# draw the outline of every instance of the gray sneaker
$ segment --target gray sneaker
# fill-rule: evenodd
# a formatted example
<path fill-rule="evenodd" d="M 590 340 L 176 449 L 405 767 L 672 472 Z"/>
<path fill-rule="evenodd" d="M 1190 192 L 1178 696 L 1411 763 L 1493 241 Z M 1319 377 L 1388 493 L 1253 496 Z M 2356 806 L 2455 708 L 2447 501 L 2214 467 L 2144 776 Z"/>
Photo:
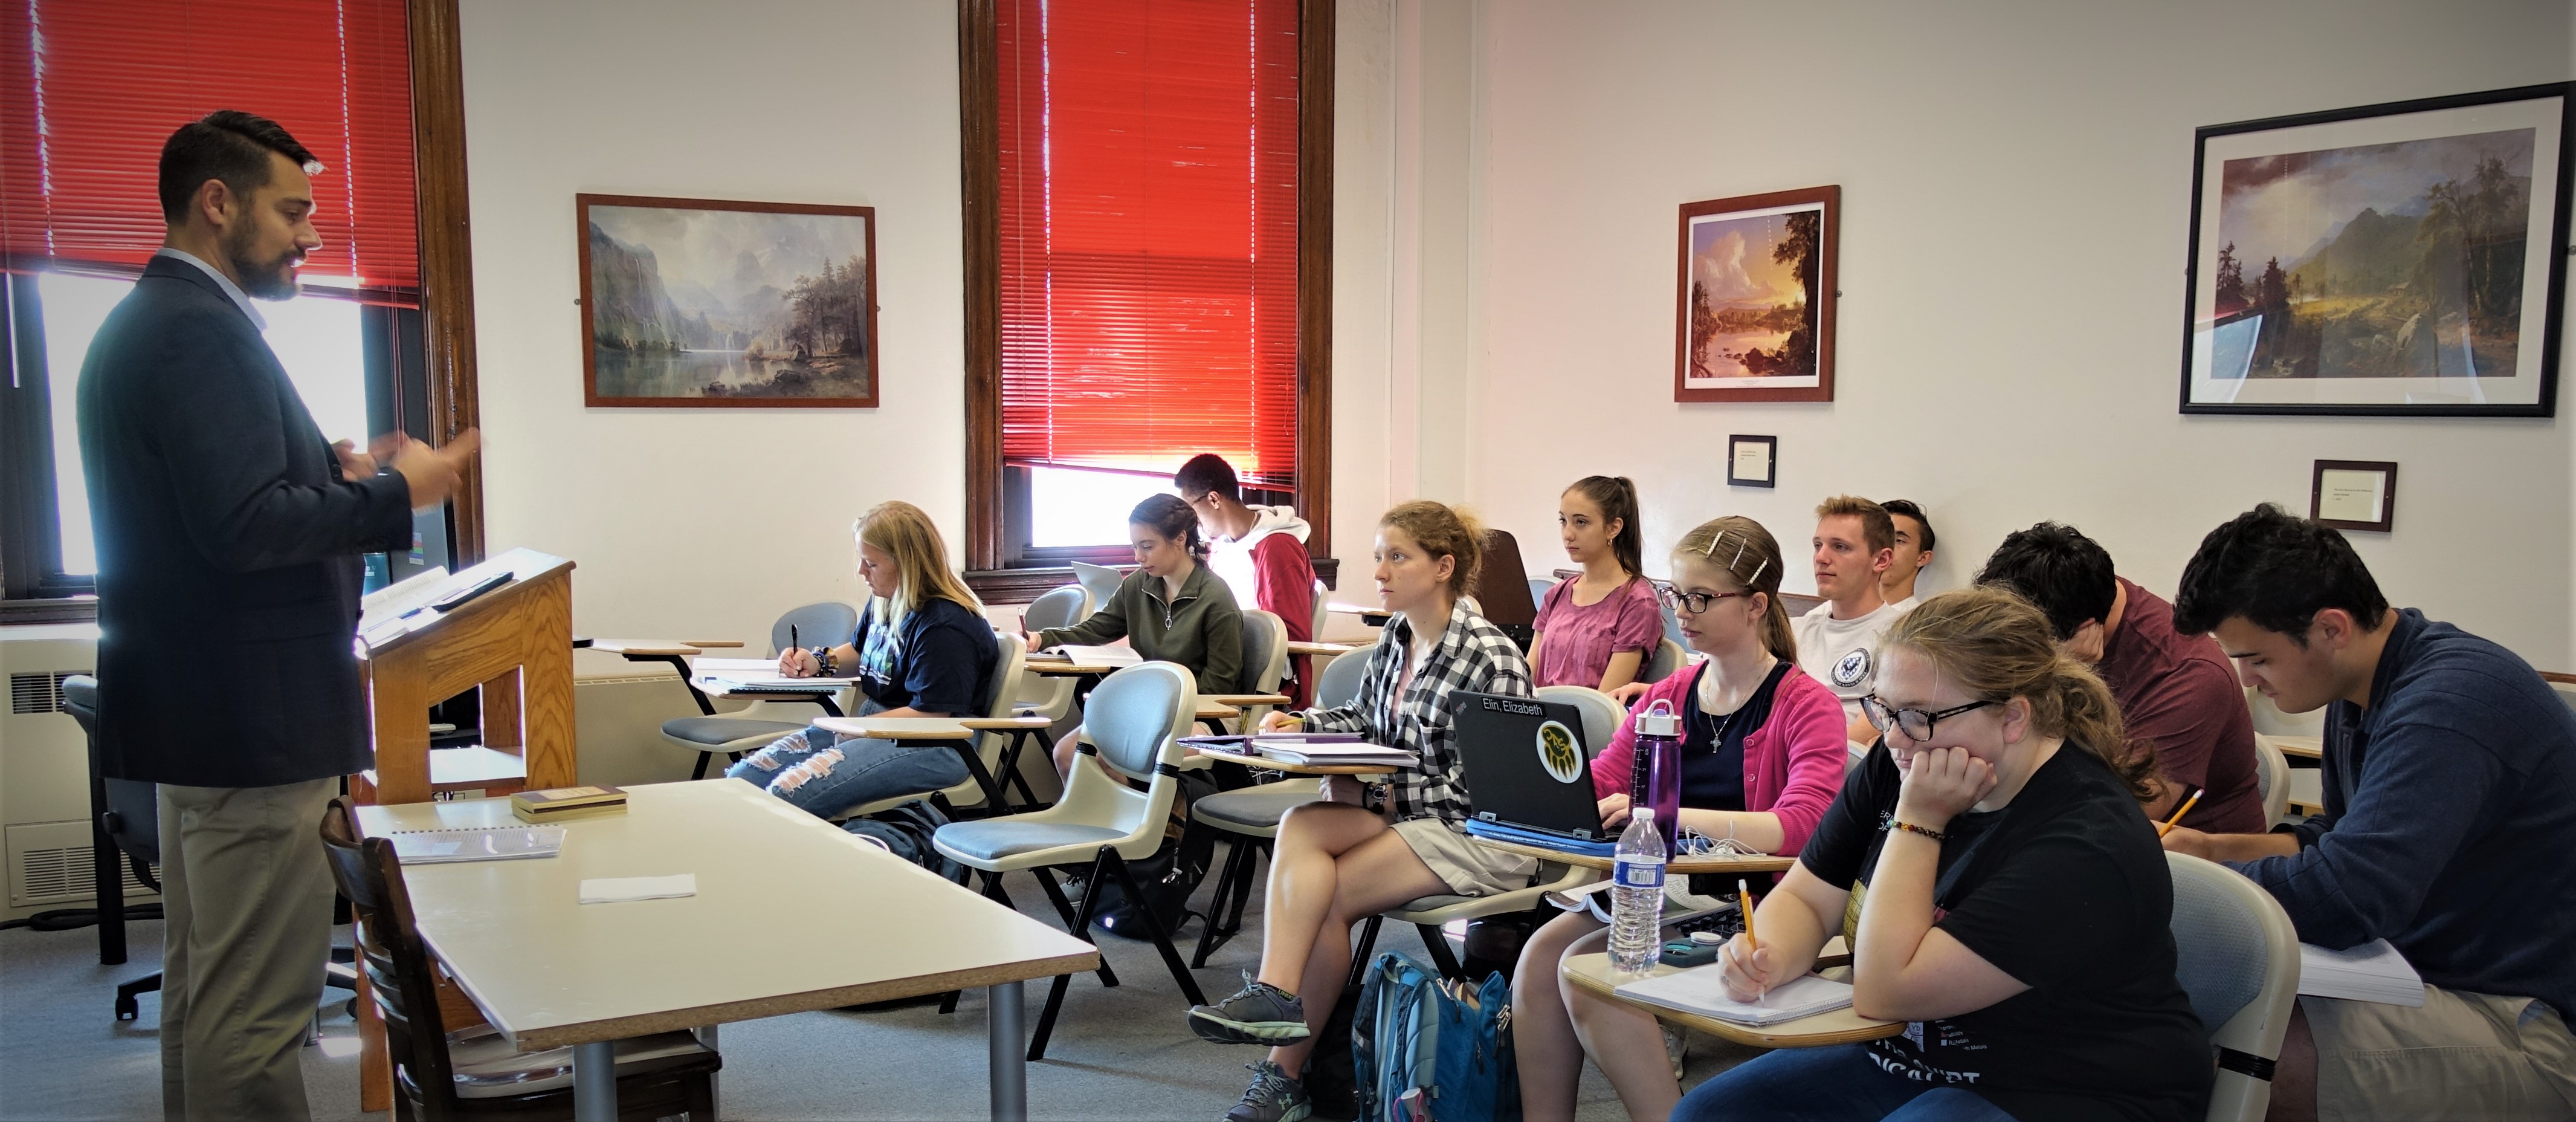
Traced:
<path fill-rule="evenodd" d="M 1218 1043 L 1279 1045 L 1304 1040 L 1311 1034 L 1304 1020 L 1302 999 L 1258 980 L 1246 971 L 1244 989 L 1214 1005 L 1193 1006 L 1187 1017 L 1191 1028 L 1201 1038 Z"/>
<path fill-rule="evenodd" d="M 1311 1099 L 1301 1082 L 1289 1078 L 1280 1066 L 1268 1059 L 1245 1066 L 1255 1073 L 1254 1080 L 1240 1102 L 1225 1115 L 1222 1122 L 1297 1122 L 1310 1116 L 1312 1112 Z"/>

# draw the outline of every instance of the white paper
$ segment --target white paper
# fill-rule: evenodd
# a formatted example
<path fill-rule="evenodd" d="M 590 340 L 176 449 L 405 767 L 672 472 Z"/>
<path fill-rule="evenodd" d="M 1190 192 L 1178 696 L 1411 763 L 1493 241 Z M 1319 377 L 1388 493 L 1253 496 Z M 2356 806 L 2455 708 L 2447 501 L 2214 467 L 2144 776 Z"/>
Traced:
<path fill-rule="evenodd" d="M 1712 964 L 1617 986 L 1614 993 L 1646 1003 L 1745 1025 L 1767 1026 L 1848 1007 L 1852 1002 L 1852 986 L 1809 974 L 1765 994 L 1758 1002 L 1738 1002 L 1726 993 L 1717 965 Z"/>
<path fill-rule="evenodd" d="M 1077 665 L 1122 667 L 1136 665 L 1144 661 L 1132 647 L 1109 646 L 1063 645 L 1057 648 Z"/>
<path fill-rule="evenodd" d="M 1749 481 L 1771 479 L 1770 464 L 1772 444 L 1761 441 L 1744 441 L 1734 445 L 1734 459 L 1732 475 L 1735 479 Z"/>
<path fill-rule="evenodd" d="M 507 826 L 500 827 L 410 831 L 395 831 L 391 835 L 399 861 L 405 864 L 427 864 L 553 857 L 561 850 L 566 828 L 559 826 Z"/>
<path fill-rule="evenodd" d="M 2328 468 L 2320 473 L 2318 508 L 2318 517 L 2330 520 L 2364 522 L 2382 521 L 2383 489 L 2387 476 L 2380 472 Z"/>
<path fill-rule="evenodd" d="M 693 658 L 691 665 L 694 673 L 724 676 L 777 676 L 779 659 L 701 657 Z"/>
<path fill-rule="evenodd" d="M 2419 974 L 2390 943 L 2383 939 L 2338 951 L 2302 942 L 2299 993 L 2305 995 L 2421 1007 L 2424 1001 L 2423 983 Z"/>
<path fill-rule="evenodd" d="M 580 904 L 623 902 L 669 898 L 692 897 L 696 891 L 694 874 L 685 873 L 655 877 L 603 878 L 582 880 L 579 885 Z"/>

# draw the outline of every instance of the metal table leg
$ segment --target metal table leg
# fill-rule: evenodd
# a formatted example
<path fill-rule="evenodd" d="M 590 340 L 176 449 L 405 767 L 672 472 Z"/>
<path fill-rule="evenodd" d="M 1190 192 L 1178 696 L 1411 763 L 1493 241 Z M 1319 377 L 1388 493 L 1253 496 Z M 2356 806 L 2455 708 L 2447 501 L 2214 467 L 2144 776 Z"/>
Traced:
<path fill-rule="evenodd" d="M 574 1114 L 576 1122 L 617 1122 L 616 1083 L 613 1040 L 574 1045 L 573 1049 L 575 1101 Z"/>
<path fill-rule="evenodd" d="M 1028 1118 L 1025 1078 L 1024 986 L 1019 980 L 987 986 L 988 1010 L 988 1056 L 992 1120 L 996 1122 L 1024 1122 Z"/>

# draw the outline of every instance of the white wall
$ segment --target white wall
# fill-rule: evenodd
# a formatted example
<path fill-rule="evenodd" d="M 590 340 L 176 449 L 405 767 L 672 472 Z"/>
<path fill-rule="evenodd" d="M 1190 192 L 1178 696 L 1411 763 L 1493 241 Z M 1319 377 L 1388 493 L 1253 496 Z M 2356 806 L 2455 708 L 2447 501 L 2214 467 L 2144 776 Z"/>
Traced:
<path fill-rule="evenodd" d="M 2181 2 L 2131 5 L 1667 2 L 1573 5 L 1546 0 L 1482 0 L 1467 44 L 1476 53 L 1473 431 L 1465 456 L 1468 499 L 1519 537 L 1533 569 L 1554 565 L 1554 497 L 1572 479 L 1595 472 L 1633 475 L 1642 487 L 1650 558 L 1699 520 L 1731 512 L 1759 518 L 1803 557 L 1817 499 L 1841 491 L 1926 502 L 1943 539 L 1935 586 L 1961 584 L 2005 532 L 2047 517 L 2071 522 L 2103 542 L 2129 576 L 2168 593 L 2202 533 L 2259 500 L 2304 509 L 2313 458 L 2400 461 L 2396 532 L 2350 535 L 2391 597 L 2493 637 L 2545 668 L 2572 667 L 2569 421 L 2187 417 L 2175 409 L 2193 129 L 2204 124 L 2569 79 L 2571 34 L 2565 0 L 2511 3 Z M 1687 201 L 1824 184 L 1844 189 L 1836 403 L 1676 406 L 1672 385 L 1676 206 Z M 1726 487 L 1722 462 L 1728 433 L 1777 434 L 1781 485 L 1772 492 Z M 1804 564 L 1792 563 L 1792 590 L 1813 588 Z"/>
<path fill-rule="evenodd" d="M 962 262 L 955 6 L 938 0 L 748 0 L 720 5 L 669 0 L 462 0 L 463 44 L 489 534 L 494 551 L 524 544 L 576 559 L 575 629 L 585 634 L 758 639 L 779 610 L 813 599 L 858 597 L 847 527 L 868 504 L 901 497 L 929 510 L 955 549 L 963 549 Z M 876 206 L 883 400 L 878 410 L 724 409 L 590 409 L 583 406 L 574 194 L 588 192 Z M 1339 28 L 1336 338 L 1334 504 L 1338 555 L 1366 558 L 1372 517 L 1392 494 L 1383 453 L 1388 386 L 1389 0 L 1345 0 Z"/>

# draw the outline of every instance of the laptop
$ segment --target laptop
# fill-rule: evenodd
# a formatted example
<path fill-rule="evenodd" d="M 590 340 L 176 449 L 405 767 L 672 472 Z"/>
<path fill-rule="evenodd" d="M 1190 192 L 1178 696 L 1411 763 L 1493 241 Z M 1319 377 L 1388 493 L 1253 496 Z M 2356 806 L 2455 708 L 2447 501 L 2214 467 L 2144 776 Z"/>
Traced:
<path fill-rule="evenodd" d="M 1616 839 L 1602 828 L 1590 773 L 1590 755 L 1584 743 L 1580 710 L 1569 704 L 1522 697 L 1462 692 L 1455 694 L 1455 725 L 1463 774 L 1473 812 L 1469 832 L 1580 852 L 1606 851 Z"/>

